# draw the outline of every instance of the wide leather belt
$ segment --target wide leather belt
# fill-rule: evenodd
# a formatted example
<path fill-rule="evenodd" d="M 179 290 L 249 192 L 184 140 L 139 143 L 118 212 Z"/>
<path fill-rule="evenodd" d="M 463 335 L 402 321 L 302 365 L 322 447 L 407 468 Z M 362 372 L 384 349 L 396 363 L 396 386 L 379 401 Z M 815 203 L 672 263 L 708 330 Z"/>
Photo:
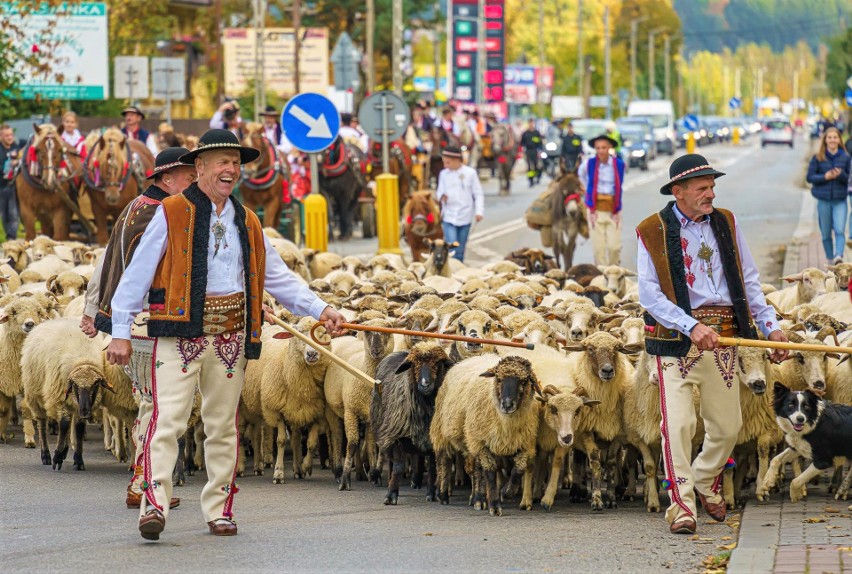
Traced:
<path fill-rule="evenodd" d="M 613 213 L 614 208 L 614 197 L 611 195 L 598 194 L 596 204 L 596 211 Z"/>
<path fill-rule="evenodd" d="M 692 315 L 703 324 L 713 329 L 719 336 L 731 337 L 736 336 L 739 332 L 738 325 L 732 307 L 710 306 L 703 306 L 692 311 Z"/>
<path fill-rule="evenodd" d="M 203 319 L 203 331 L 205 335 L 218 335 L 242 330 L 245 325 L 245 293 L 236 293 L 231 295 L 221 296 L 206 296 L 205 301 Z"/>

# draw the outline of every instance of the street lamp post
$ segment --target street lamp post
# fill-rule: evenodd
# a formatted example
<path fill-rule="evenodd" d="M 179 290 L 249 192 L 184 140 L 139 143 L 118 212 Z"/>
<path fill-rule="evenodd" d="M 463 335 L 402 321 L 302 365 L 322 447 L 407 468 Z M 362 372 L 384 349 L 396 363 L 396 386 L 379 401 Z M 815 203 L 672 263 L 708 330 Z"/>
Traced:
<path fill-rule="evenodd" d="M 649 71 L 649 76 L 648 99 L 654 99 L 655 77 L 655 36 L 659 33 L 665 30 L 665 28 L 656 28 L 648 33 Z"/>
<path fill-rule="evenodd" d="M 632 18 L 631 21 L 630 50 L 631 91 L 631 99 L 635 99 L 637 95 L 636 77 L 637 69 L 637 41 L 638 25 L 648 19 L 648 17 Z"/>

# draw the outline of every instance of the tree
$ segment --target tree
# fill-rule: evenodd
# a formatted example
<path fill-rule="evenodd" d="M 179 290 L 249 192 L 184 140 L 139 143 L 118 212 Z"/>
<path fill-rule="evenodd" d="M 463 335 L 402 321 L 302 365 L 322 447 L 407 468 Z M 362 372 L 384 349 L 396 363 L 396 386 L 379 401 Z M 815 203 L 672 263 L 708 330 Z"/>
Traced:
<path fill-rule="evenodd" d="M 838 35 L 831 40 L 829 44 L 829 50 L 826 62 L 826 82 L 832 96 L 839 98 L 843 95 L 848 86 L 846 84 L 848 78 L 852 77 L 852 28 L 847 28 L 844 33 Z"/>

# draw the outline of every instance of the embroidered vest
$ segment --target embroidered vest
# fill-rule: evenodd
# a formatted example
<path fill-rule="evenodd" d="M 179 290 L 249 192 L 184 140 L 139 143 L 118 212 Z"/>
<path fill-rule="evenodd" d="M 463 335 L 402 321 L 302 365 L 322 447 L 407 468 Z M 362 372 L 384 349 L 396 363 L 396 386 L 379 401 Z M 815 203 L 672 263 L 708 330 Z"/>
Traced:
<path fill-rule="evenodd" d="M 598 173 L 597 168 L 598 158 L 595 156 L 589 159 L 587 167 L 586 197 L 586 204 L 592 211 L 596 210 L 598 194 L 597 189 L 597 177 Z M 624 179 L 624 161 L 617 157 L 612 159 L 615 163 L 616 170 L 615 173 L 613 204 L 613 213 L 617 213 L 621 211 L 622 207 L 622 183 Z"/>
<path fill-rule="evenodd" d="M 643 220 L 637 228 L 637 233 L 651 257 L 658 276 L 661 289 L 664 295 L 690 316 L 692 316 L 680 237 L 681 225 L 673 211 L 674 200 L 661 211 Z M 735 239 L 735 227 L 733 214 L 727 210 L 716 208 L 710 215 L 710 225 L 718 245 L 721 260 L 739 329 L 739 335 L 744 338 L 757 338 L 745 293 L 745 289 L 739 251 Z M 645 324 L 654 327 L 654 331 L 646 334 L 645 340 L 647 353 L 654 355 L 682 357 L 688 353 L 692 341 L 675 329 L 669 329 L 660 324 L 649 314 L 645 313 Z"/>
<path fill-rule="evenodd" d="M 169 234 L 165 254 L 158 267 L 149 294 L 149 313 L 148 332 L 150 337 L 173 337 L 194 338 L 203 336 L 203 313 L 207 283 L 207 263 L 212 203 L 194 183 L 180 195 L 167 198 L 162 203 L 168 224 Z M 261 224 L 254 212 L 245 209 L 237 199 L 230 196 L 235 212 L 234 222 L 237 227 L 242 254 L 246 301 L 246 332 L 245 355 L 247 359 L 258 359 L 261 350 L 262 306 L 265 271 L 265 250 Z"/>
<path fill-rule="evenodd" d="M 141 127 L 140 127 L 138 131 L 133 134 L 129 133 L 126 127 L 121 129 L 122 133 L 124 133 L 130 139 L 139 141 L 147 145 L 147 141 L 150 134 L 148 131 Z"/>
<path fill-rule="evenodd" d="M 170 196 L 156 185 L 150 185 L 144 193 L 129 204 L 116 220 L 104 256 L 99 291 L 98 311 L 94 320 L 97 330 L 111 334 L 112 329 L 111 310 L 111 302 L 124 271 L 130 262 L 141 238 L 162 200 Z"/>

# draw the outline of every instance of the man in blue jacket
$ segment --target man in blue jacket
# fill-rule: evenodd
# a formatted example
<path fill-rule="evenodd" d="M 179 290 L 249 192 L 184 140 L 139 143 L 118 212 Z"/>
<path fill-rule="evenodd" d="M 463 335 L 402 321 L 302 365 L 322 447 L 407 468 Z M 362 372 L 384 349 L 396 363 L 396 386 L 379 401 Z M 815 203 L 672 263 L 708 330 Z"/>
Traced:
<path fill-rule="evenodd" d="M 593 246 L 595 265 L 620 265 L 621 238 L 620 234 L 623 184 L 625 169 L 623 160 L 610 152 L 618 145 L 617 141 L 605 134 L 589 140 L 589 145 L 595 149 L 596 155 L 581 165 L 577 175 L 585 188 L 585 201 L 588 208 L 589 227 Z"/>

